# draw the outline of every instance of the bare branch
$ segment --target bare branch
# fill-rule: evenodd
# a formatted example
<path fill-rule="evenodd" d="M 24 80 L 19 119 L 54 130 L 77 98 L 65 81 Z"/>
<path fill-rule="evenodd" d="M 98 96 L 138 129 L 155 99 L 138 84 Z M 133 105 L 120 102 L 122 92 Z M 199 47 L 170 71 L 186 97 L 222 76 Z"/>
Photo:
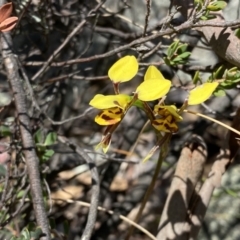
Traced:
<path fill-rule="evenodd" d="M 115 49 L 105 53 L 89 57 L 84 58 L 76 59 L 60 62 L 55 62 L 49 63 L 51 67 L 52 66 L 56 67 L 60 67 L 68 65 L 82 63 L 104 58 L 109 57 L 115 54 L 125 50 L 129 49 L 134 46 L 137 45 L 153 40 L 161 36 L 168 35 L 187 29 L 192 28 L 206 27 L 206 28 L 210 26 L 215 27 L 224 27 L 222 28 L 231 27 L 235 27 L 240 26 L 240 20 L 232 21 L 220 22 L 216 22 L 212 20 L 210 21 L 200 21 L 197 23 L 195 23 L 191 21 L 187 21 L 180 25 L 180 26 L 173 28 L 169 28 L 160 32 L 152 34 L 152 35 L 138 39 L 135 40 L 128 44 L 119 47 Z M 47 63 L 45 62 L 40 62 L 32 61 L 30 62 L 26 62 L 25 65 L 30 66 L 39 66 L 44 65 Z M 240 61 L 235 65 L 240 67 Z"/>
<path fill-rule="evenodd" d="M 82 235 L 81 239 L 84 240 L 89 240 L 91 237 L 92 232 L 94 228 L 97 214 L 98 203 L 99 199 L 100 187 L 100 182 L 97 168 L 92 160 L 85 151 L 75 144 L 71 142 L 66 138 L 62 136 L 58 136 L 58 140 L 63 143 L 66 144 L 72 149 L 80 156 L 84 159 L 89 166 L 91 172 L 92 178 L 92 194 L 91 199 L 90 206 L 87 223 Z"/>
<path fill-rule="evenodd" d="M 37 223 L 42 229 L 42 230 L 46 236 L 41 239 L 50 239 L 50 234 L 48 221 L 44 205 L 39 170 L 39 161 L 36 153 L 34 141 L 32 137 L 31 126 L 26 104 L 25 95 L 24 91 L 18 71 L 18 65 L 15 57 L 11 49 L 12 44 L 12 40 L 9 34 L 5 33 L 1 37 L 1 41 L 2 55 L 4 60 L 4 64 L 6 69 L 7 75 L 14 97 L 16 109 L 18 116 L 19 125 L 21 134 L 23 149 L 24 154 L 31 186 L 31 193 L 33 200 L 33 204 Z"/>

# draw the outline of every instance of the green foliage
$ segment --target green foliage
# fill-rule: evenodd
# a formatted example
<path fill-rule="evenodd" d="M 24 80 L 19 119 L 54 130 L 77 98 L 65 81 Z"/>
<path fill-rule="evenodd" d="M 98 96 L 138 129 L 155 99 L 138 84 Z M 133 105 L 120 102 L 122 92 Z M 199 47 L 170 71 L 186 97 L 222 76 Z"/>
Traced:
<path fill-rule="evenodd" d="M 219 85 L 215 92 L 214 91 L 214 95 L 218 97 L 226 95 L 225 90 L 231 89 L 236 87 L 237 83 L 238 85 L 240 81 L 240 70 L 236 67 L 230 68 L 232 69 L 225 69 L 223 65 L 218 68 L 218 69 L 214 71 L 207 81 L 210 82 L 215 81 L 219 81 Z"/>
<path fill-rule="evenodd" d="M 196 84 L 201 81 L 200 74 L 200 72 L 198 71 L 196 71 L 194 76 L 193 79 L 193 84 L 197 85 Z"/>
<path fill-rule="evenodd" d="M 11 239 L 12 240 L 36 240 L 40 239 L 40 238 L 43 233 L 41 229 L 42 228 L 37 227 L 37 229 L 34 224 L 30 223 L 29 225 L 22 230 L 20 236 L 18 237 L 13 236 Z"/>
<path fill-rule="evenodd" d="M 164 58 L 165 63 L 170 66 L 178 65 L 179 64 L 183 64 L 187 63 L 188 60 L 191 54 L 191 52 L 188 52 L 187 49 L 188 44 L 182 44 L 179 40 L 174 42 L 168 47 L 167 53 L 167 57 Z"/>
<path fill-rule="evenodd" d="M 194 3 L 196 7 L 198 12 L 202 11 L 203 13 L 201 17 L 199 18 L 202 20 L 207 20 L 215 18 L 215 16 L 210 12 L 214 12 L 222 10 L 226 7 L 227 3 L 224 1 L 210 1 L 210 2 L 206 7 L 205 5 L 205 1 L 203 0 L 194 0 Z"/>
<path fill-rule="evenodd" d="M 12 135 L 12 133 L 9 127 L 5 125 L 1 125 L 0 128 L 0 136 L 3 137 L 7 137 Z"/>
<path fill-rule="evenodd" d="M 46 138 L 43 130 L 39 129 L 35 134 L 34 138 L 35 140 L 37 153 L 39 158 L 41 162 L 45 162 L 49 160 L 54 154 L 54 150 L 48 148 L 51 146 L 55 144 L 57 140 L 57 135 L 55 132 L 51 132 L 47 134 Z"/>
<path fill-rule="evenodd" d="M 0 176 L 5 176 L 6 172 L 6 169 L 4 165 L 0 164 Z"/>
<path fill-rule="evenodd" d="M 240 40 L 240 28 L 239 28 L 235 30 L 235 34 Z"/>
<path fill-rule="evenodd" d="M 207 6 L 207 10 L 214 11 L 218 11 L 222 10 L 226 7 L 227 3 L 224 1 L 215 1 L 217 2 L 212 2 Z"/>

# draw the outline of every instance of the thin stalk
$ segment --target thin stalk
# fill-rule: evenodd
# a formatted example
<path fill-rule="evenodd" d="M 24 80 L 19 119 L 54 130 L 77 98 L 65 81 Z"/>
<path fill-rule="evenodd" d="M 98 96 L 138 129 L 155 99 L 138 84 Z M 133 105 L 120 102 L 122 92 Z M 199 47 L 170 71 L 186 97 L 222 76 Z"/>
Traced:
<path fill-rule="evenodd" d="M 170 133 L 166 133 L 159 142 L 159 145 L 161 148 L 159 155 L 159 156 L 155 170 L 153 177 L 144 197 L 141 203 L 141 205 L 136 217 L 134 221 L 136 223 L 138 223 L 146 204 L 153 190 L 161 168 L 163 161 L 164 160 L 166 156 L 168 151 L 168 147 L 167 145 L 169 142 L 172 134 Z M 125 239 L 125 240 L 129 240 L 129 239 L 133 233 L 134 229 L 133 226 L 131 226 Z"/>
<path fill-rule="evenodd" d="M 222 126 L 235 133 L 239 135 L 240 137 L 240 132 L 233 128 L 215 119 L 200 113 L 189 110 L 184 110 L 184 112 L 199 116 L 206 119 L 216 123 Z"/>

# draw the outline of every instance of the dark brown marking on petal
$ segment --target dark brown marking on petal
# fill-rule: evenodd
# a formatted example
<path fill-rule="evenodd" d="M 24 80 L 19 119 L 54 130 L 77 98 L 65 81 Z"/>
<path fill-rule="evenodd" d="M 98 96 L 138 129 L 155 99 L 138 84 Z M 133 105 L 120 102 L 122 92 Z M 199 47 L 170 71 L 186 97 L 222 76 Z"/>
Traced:
<path fill-rule="evenodd" d="M 101 114 L 101 116 L 100 117 L 105 120 L 108 121 L 113 120 L 115 118 L 109 117 L 109 116 L 105 114 Z"/>
<path fill-rule="evenodd" d="M 112 102 L 118 106 L 120 106 L 119 102 L 116 100 L 115 100 Z"/>
<path fill-rule="evenodd" d="M 109 109 L 108 112 L 114 114 L 118 115 L 122 114 L 123 110 L 122 112 L 122 109 L 118 108 L 114 109 Z"/>

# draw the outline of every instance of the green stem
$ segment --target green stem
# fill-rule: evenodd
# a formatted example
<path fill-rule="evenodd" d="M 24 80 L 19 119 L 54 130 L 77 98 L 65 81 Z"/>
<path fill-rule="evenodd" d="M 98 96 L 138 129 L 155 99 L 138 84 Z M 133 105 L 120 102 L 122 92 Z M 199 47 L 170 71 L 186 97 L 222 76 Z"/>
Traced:
<path fill-rule="evenodd" d="M 150 106 L 147 104 L 148 103 L 143 101 L 144 110 L 148 117 L 151 122 L 155 119 L 152 109 L 151 110 Z"/>
<path fill-rule="evenodd" d="M 138 223 L 146 204 L 153 190 L 157 179 L 160 171 L 161 169 L 162 163 L 166 156 L 168 151 L 168 147 L 167 145 L 169 142 L 172 135 L 171 133 L 166 133 L 158 142 L 158 144 L 161 148 L 159 155 L 158 161 L 156 166 L 154 174 L 150 184 L 142 201 L 141 204 L 140 208 L 134 221 L 136 223 Z M 133 233 L 134 229 L 133 226 L 131 226 L 125 239 L 125 240 L 129 240 L 129 239 Z"/>
<path fill-rule="evenodd" d="M 115 94 L 118 95 L 120 93 L 119 90 L 119 83 L 113 83 L 113 86 Z"/>

